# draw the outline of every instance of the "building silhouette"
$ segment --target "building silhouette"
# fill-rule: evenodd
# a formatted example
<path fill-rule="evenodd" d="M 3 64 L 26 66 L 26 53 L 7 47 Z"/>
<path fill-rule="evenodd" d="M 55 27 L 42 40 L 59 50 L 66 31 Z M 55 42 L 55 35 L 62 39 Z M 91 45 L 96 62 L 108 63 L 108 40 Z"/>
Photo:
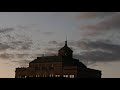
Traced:
<path fill-rule="evenodd" d="M 48 56 L 36 57 L 38 58 L 34 60 L 29 63 L 29 67 L 25 68 L 24 67 L 20 68 L 16 68 L 15 73 L 15 78 L 19 78 L 36 77 L 57 77 L 74 78 L 101 78 L 101 74 L 102 75 L 100 70 L 97 70 L 89 68 L 81 62 L 79 62 L 79 60 L 73 58 L 73 52 L 67 45 L 67 39 L 65 42 L 64 48 L 63 46 L 58 52 L 58 55 L 56 56 Z"/>

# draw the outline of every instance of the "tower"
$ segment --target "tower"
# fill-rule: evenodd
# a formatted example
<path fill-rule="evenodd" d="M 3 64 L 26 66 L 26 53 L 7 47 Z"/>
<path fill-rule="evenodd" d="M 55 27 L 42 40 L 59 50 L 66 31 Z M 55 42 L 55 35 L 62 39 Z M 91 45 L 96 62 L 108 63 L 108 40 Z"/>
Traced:
<path fill-rule="evenodd" d="M 61 48 L 58 52 L 58 56 L 67 57 L 68 58 L 72 58 L 73 54 L 73 51 L 68 47 L 67 42 L 67 37 L 65 43 L 64 47 Z"/>

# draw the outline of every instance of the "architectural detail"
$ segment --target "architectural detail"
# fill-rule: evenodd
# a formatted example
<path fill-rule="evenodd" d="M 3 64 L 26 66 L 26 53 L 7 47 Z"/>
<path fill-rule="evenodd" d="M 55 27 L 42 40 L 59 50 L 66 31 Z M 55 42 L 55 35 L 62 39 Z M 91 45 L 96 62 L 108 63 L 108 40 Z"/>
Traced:
<path fill-rule="evenodd" d="M 15 73 L 15 78 L 19 78 L 34 77 L 57 77 L 74 78 L 101 78 L 101 71 L 93 69 L 87 68 L 88 67 L 83 64 L 84 63 L 79 62 L 79 60 L 73 58 L 73 52 L 67 45 L 67 39 L 65 42 L 65 46 L 61 48 L 58 52 L 58 56 L 50 56 L 36 57 L 38 58 L 34 60 L 29 63 L 29 67 L 25 68 L 16 68 Z"/>

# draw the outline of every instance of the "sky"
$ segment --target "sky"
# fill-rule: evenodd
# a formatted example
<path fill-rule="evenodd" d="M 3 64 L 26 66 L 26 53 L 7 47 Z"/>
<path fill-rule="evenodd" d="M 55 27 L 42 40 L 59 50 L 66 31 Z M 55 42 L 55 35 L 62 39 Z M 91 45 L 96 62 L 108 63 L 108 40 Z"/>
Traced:
<path fill-rule="evenodd" d="M 119 78 L 120 76 L 120 69 L 119 71 L 120 63 L 120 30 L 120 13 L 118 12 L 0 12 L 0 78 L 14 78 L 15 76 L 15 68 L 20 67 L 28 67 L 29 62 L 42 55 L 43 54 L 47 56 L 48 55 L 56 55 L 58 50 L 62 47 L 64 46 L 64 42 L 66 38 L 67 35 L 68 45 L 74 51 L 73 53 L 74 58 L 79 59 L 80 62 L 84 63 L 87 67 L 100 70 L 102 71 L 102 78 Z"/>

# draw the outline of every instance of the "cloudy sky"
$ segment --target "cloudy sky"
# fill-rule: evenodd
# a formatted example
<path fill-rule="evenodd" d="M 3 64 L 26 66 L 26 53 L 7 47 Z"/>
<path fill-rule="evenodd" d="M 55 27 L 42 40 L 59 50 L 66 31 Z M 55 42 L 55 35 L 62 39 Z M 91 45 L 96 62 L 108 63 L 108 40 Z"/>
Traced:
<path fill-rule="evenodd" d="M 120 32 L 120 13 L 118 12 L 0 12 L 0 78 L 14 78 L 15 76 L 15 68 L 18 67 L 27 67 L 29 62 L 35 59 L 37 56 L 41 56 L 42 54 L 49 55 L 53 55 L 57 54 L 57 51 L 63 46 L 67 34 L 68 41 L 68 45 L 73 49 L 74 53 L 74 58 L 78 59 L 86 65 L 88 66 L 86 67 L 97 69 L 102 71 L 102 77 L 105 78 L 119 78 L 120 76 L 120 69 L 119 71 L 120 65 Z"/>

